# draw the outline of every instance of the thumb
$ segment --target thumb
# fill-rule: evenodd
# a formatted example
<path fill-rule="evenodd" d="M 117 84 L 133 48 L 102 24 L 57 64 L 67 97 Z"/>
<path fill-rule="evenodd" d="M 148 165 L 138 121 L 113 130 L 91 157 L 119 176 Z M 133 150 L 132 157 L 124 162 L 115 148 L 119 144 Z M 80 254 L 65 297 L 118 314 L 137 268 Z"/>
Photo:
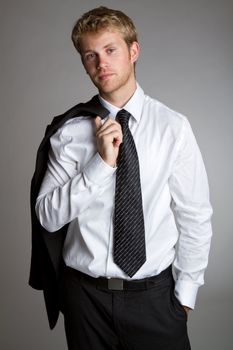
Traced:
<path fill-rule="evenodd" d="M 101 128 L 102 124 L 101 118 L 98 116 L 94 119 L 96 128 L 97 131 Z"/>

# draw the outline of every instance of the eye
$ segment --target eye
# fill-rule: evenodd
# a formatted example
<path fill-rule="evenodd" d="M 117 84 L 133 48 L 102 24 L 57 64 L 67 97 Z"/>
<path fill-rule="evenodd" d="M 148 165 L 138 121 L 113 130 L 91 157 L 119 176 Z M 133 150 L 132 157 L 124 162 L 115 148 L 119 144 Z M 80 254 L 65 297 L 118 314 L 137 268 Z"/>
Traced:
<path fill-rule="evenodd" d="M 86 61 L 90 61 L 94 60 L 96 56 L 95 53 L 89 53 L 85 55 L 85 59 Z"/>
<path fill-rule="evenodd" d="M 108 48 L 107 51 L 108 54 L 112 54 L 116 49 L 114 48 Z"/>

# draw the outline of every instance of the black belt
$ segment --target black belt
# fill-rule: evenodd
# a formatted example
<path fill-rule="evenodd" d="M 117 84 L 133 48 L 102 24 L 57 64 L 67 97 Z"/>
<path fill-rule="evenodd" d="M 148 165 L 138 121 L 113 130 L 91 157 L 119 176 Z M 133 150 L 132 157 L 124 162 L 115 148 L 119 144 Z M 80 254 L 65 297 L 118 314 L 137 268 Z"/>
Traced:
<path fill-rule="evenodd" d="M 171 264 L 170 266 L 160 273 L 160 274 L 146 278 L 142 279 L 134 280 L 128 280 L 117 278 L 106 278 L 102 277 L 96 278 L 90 276 L 79 271 L 69 267 L 66 269 L 81 280 L 84 280 L 94 285 L 98 288 L 102 288 L 110 290 L 116 290 L 120 291 L 129 290 L 145 290 L 155 285 L 160 283 L 164 280 L 172 276 L 172 269 Z"/>

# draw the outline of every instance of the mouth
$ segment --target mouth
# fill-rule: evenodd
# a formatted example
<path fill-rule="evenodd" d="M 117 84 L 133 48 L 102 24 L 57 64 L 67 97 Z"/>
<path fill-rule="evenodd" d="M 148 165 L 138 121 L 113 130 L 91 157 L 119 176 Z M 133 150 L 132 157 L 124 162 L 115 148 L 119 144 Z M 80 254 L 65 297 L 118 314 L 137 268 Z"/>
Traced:
<path fill-rule="evenodd" d="M 109 79 L 110 77 L 114 75 L 114 73 L 106 73 L 99 75 L 99 77 L 98 77 L 100 81 L 104 81 Z"/>

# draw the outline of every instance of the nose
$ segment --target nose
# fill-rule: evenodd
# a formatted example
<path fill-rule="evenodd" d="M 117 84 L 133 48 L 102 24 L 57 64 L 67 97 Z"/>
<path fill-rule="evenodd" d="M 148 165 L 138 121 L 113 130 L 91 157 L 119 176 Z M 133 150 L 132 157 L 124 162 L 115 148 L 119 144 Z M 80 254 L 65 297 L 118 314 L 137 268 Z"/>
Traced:
<path fill-rule="evenodd" d="M 108 63 L 106 57 L 103 55 L 98 55 L 97 65 L 97 69 L 99 69 L 100 70 L 105 68 L 108 67 Z"/>

